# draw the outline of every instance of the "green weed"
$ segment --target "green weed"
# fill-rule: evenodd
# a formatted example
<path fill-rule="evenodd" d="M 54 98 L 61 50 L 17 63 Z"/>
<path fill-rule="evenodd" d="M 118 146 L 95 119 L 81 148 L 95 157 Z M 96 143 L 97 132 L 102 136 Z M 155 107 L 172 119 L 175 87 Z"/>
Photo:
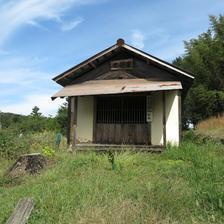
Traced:
<path fill-rule="evenodd" d="M 53 166 L 42 171 L 41 175 L 24 177 L 21 183 L 9 186 L 3 185 L 0 189 L 0 223 L 4 223 L 21 197 L 32 196 L 36 204 L 28 223 L 165 223 L 224 223 L 224 188 L 224 153 L 223 146 L 211 142 L 196 144 L 190 141 L 185 141 L 179 147 L 170 147 L 160 154 L 124 152 L 114 154 L 115 169 L 112 170 L 110 161 L 108 161 L 108 154 L 97 154 L 93 152 L 70 154 L 63 152 L 56 152 L 57 161 Z"/>

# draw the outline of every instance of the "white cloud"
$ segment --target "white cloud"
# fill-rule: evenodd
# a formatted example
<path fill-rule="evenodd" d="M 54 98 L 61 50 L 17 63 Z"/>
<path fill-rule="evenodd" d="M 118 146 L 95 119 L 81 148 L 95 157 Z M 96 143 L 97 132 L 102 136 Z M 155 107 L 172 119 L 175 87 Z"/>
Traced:
<path fill-rule="evenodd" d="M 133 30 L 131 36 L 131 44 L 135 47 L 141 49 L 145 48 L 144 47 L 144 43 L 145 37 L 143 33 L 141 31 L 137 30 Z"/>
<path fill-rule="evenodd" d="M 51 80 L 52 74 L 36 69 L 36 64 L 40 64 L 40 58 L 32 58 L 32 60 L 27 58 L 9 58 L 0 63 L 0 67 L 2 68 L 0 72 L 0 110 L 5 112 L 9 112 L 25 114 L 29 114 L 34 106 L 38 106 L 44 115 L 48 115 L 50 114 L 55 115 L 59 105 L 62 101 L 58 100 L 53 102 L 50 97 L 57 91 L 59 87 Z M 30 61 L 28 68 L 26 61 Z"/>
<path fill-rule="evenodd" d="M 28 21 L 27 20 L 27 24 L 40 29 L 45 31 L 49 31 L 49 29 L 48 29 L 44 26 L 37 22 L 32 20 Z"/>
<path fill-rule="evenodd" d="M 0 45 L 2 45 L 4 41 L 8 39 L 12 33 L 13 33 L 20 27 L 29 23 L 36 26 L 41 26 L 37 21 L 49 20 L 53 20 L 60 23 L 65 12 L 72 7 L 75 6 L 90 4 L 99 2 L 96 0 L 8 0 L 1 3 L 0 10 L 0 26 L 1 30 L 0 41 Z M 67 27 L 74 27 L 76 25 L 74 21 Z"/>
<path fill-rule="evenodd" d="M 0 106 L 0 110 L 3 112 L 9 112 L 27 115 L 31 113 L 32 109 L 34 106 L 38 106 L 40 108 L 40 112 L 45 115 L 48 116 L 49 114 L 51 115 L 55 115 L 59 107 L 65 100 L 59 99 L 52 101 L 50 97 L 51 97 L 51 95 L 45 94 L 35 94 L 33 95 L 25 96 L 23 100 L 19 102 L 15 102 L 11 104 L 7 105 L 9 104 L 2 105 Z"/>
<path fill-rule="evenodd" d="M 81 18 L 77 19 L 75 19 L 71 21 L 67 22 L 62 22 L 61 30 L 64 31 L 69 31 L 73 29 L 79 25 L 79 24 L 83 22 L 83 19 Z"/>

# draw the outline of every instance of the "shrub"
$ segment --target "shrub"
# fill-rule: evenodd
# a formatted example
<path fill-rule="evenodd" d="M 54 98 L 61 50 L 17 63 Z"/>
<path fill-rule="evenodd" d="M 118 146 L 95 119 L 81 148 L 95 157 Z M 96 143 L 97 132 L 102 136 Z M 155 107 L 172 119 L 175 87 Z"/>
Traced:
<path fill-rule="evenodd" d="M 45 147 L 49 147 L 54 149 L 55 147 L 55 133 L 51 131 L 43 131 L 43 132 L 31 134 L 29 137 L 30 139 L 30 146 L 33 152 L 34 151 L 40 151 Z M 64 138 L 63 137 L 61 141 L 60 148 L 61 148 L 65 149 L 67 146 L 66 139 Z"/>
<path fill-rule="evenodd" d="M 40 133 L 24 134 L 23 134 L 8 129 L 4 130 L 0 130 L 0 157 L 2 157 L 12 159 L 16 158 L 20 155 L 31 152 L 41 152 L 43 148 L 45 152 L 46 150 L 46 154 L 50 154 L 49 157 L 50 155 L 55 153 L 53 153 L 55 146 L 55 134 L 54 132 L 46 131 Z M 66 144 L 66 139 L 64 138 L 63 137 L 60 146 L 61 149 L 65 149 L 67 145 Z"/>
<path fill-rule="evenodd" d="M 43 155 L 47 157 L 53 157 L 55 154 L 55 149 L 54 151 L 51 147 L 47 146 L 43 148 L 42 151 Z"/>
<path fill-rule="evenodd" d="M 6 130 L 2 130 L 1 132 L 0 130 L 0 155 L 1 157 L 8 158 L 12 159 L 17 157 L 22 154 L 28 153 L 29 151 L 29 140 L 26 135 L 22 135 L 15 132 L 10 131 Z"/>

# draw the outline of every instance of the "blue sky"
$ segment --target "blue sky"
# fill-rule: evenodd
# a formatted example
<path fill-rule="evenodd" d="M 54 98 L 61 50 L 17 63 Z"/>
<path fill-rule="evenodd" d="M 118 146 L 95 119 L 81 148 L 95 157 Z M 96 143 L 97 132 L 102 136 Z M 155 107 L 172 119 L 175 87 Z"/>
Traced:
<path fill-rule="evenodd" d="M 64 102 L 60 98 L 52 102 L 50 96 L 62 87 L 50 80 L 55 76 L 101 50 L 114 44 L 119 37 L 124 38 L 127 43 L 165 60 L 171 62 L 174 58 L 183 54 L 184 50 L 183 40 L 188 40 L 207 30 L 209 23 L 208 15 L 218 15 L 224 11 L 224 0 L 189 0 L 185 1 L 175 0 L 127 0 L 121 1 L 109 0 L 0 0 L 0 111 L 27 114 L 31 112 L 33 106 L 37 105 L 44 115 L 54 115 L 59 105 Z"/>

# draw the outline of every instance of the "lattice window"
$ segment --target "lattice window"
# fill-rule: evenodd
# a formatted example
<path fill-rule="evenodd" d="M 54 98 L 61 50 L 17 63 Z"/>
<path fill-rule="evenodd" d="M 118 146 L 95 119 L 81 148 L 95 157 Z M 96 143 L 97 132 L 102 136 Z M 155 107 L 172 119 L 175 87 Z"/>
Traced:
<path fill-rule="evenodd" d="M 99 123 L 116 123 L 120 124 L 125 123 L 146 123 L 146 97 L 144 96 L 112 96 L 110 97 L 97 97 L 96 118 L 96 122 Z"/>
<path fill-rule="evenodd" d="M 118 70 L 125 69 L 123 70 L 129 69 L 133 69 L 133 59 L 124 59 L 120 60 L 117 60 L 111 61 L 111 70 Z"/>

